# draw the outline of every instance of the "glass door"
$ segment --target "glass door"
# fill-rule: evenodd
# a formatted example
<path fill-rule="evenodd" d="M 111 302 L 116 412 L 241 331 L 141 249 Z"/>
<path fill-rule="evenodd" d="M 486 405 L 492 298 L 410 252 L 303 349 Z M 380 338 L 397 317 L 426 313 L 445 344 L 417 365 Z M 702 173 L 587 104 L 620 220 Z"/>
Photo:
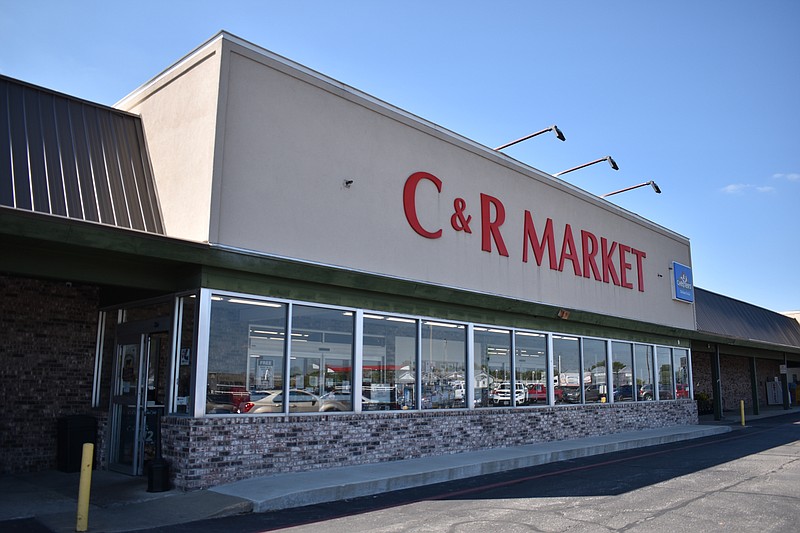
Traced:
<path fill-rule="evenodd" d="M 109 469 L 133 475 L 141 475 L 143 470 L 141 458 L 142 454 L 142 424 L 145 396 L 143 371 L 145 366 L 143 354 L 147 353 L 148 336 L 143 334 L 118 339 L 115 360 L 115 374 L 112 387 L 111 426 L 111 445 L 109 461 Z"/>
<path fill-rule="evenodd" d="M 170 332 L 166 331 L 143 331 L 135 330 L 124 333 L 118 332 L 116 348 L 110 424 L 109 469 L 132 475 L 143 475 L 147 463 L 158 456 L 160 440 L 160 420 L 164 413 L 169 371 Z M 154 324 L 169 323 L 163 319 Z"/>

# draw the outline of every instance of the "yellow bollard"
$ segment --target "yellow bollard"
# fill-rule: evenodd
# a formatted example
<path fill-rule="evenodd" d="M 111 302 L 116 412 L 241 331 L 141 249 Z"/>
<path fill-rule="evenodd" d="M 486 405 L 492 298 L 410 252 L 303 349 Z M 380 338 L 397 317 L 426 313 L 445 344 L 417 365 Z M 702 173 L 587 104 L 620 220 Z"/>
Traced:
<path fill-rule="evenodd" d="M 741 426 L 745 426 L 745 404 L 744 400 L 740 400 L 740 404 Z"/>
<path fill-rule="evenodd" d="M 85 532 L 88 528 L 88 518 L 90 495 L 94 443 L 84 443 L 82 449 L 81 472 L 79 486 L 78 505 L 77 509 L 76 532 Z"/>

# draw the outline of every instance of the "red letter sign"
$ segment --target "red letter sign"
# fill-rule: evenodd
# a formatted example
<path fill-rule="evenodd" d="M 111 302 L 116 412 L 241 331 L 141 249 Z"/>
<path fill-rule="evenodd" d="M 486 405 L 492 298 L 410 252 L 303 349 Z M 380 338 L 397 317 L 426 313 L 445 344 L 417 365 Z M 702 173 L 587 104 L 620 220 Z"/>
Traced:
<path fill-rule="evenodd" d="M 442 183 L 440 179 L 430 173 L 424 172 L 418 172 L 411 175 L 407 180 L 404 187 L 403 198 L 404 209 L 406 217 L 411 227 L 421 236 L 431 239 L 436 239 L 441 237 L 442 233 L 442 229 L 432 232 L 425 230 L 420 223 L 417 215 L 415 199 L 417 185 L 424 179 L 431 181 L 440 193 L 442 189 Z"/>

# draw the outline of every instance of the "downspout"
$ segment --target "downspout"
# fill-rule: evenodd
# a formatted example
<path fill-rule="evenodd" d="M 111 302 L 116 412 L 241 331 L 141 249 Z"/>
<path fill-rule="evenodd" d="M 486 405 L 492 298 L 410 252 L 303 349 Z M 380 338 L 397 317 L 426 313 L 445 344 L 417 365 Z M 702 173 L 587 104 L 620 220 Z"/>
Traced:
<path fill-rule="evenodd" d="M 781 383 L 783 394 L 783 406 L 784 410 L 790 410 L 790 401 L 788 383 L 788 360 L 786 352 L 783 353 L 784 359 L 781 374 Z"/>
<path fill-rule="evenodd" d="M 721 380 L 720 353 L 719 344 L 714 344 L 714 352 L 712 355 L 712 362 L 711 367 L 713 387 L 714 420 L 718 421 L 723 420 L 723 412 Z"/>
<path fill-rule="evenodd" d="M 760 415 L 760 410 L 758 389 L 757 370 L 757 365 L 755 357 L 750 357 L 750 374 L 751 380 L 752 402 L 752 415 Z"/>

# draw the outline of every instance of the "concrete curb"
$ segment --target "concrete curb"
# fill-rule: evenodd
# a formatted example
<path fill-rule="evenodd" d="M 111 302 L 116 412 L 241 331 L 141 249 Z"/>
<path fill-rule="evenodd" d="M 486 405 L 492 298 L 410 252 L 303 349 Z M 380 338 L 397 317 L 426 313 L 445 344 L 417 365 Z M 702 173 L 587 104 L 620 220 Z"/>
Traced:
<path fill-rule="evenodd" d="M 732 431 L 729 426 L 680 426 L 614 434 L 567 441 L 550 442 L 514 447 L 404 460 L 377 464 L 369 464 L 298 473 L 282 474 L 245 480 L 215 487 L 211 491 L 252 501 L 252 512 L 263 512 L 355 498 L 539 465 L 554 462 L 631 449 L 698 438 Z"/>
<path fill-rule="evenodd" d="M 134 531 L 140 529 L 148 529 L 154 527 L 154 516 L 158 526 L 167 526 L 207 519 L 253 512 L 252 502 L 238 497 L 212 493 L 204 490 L 191 493 L 175 493 L 168 496 L 143 502 L 105 507 L 90 506 L 89 515 L 89 531 L 100 531 L 109 533 Z M 74 532 L 76 523 L 75 511 L 70 512 L 36 516 L 39 522 L 55 532 L 61 533 Z"/>

